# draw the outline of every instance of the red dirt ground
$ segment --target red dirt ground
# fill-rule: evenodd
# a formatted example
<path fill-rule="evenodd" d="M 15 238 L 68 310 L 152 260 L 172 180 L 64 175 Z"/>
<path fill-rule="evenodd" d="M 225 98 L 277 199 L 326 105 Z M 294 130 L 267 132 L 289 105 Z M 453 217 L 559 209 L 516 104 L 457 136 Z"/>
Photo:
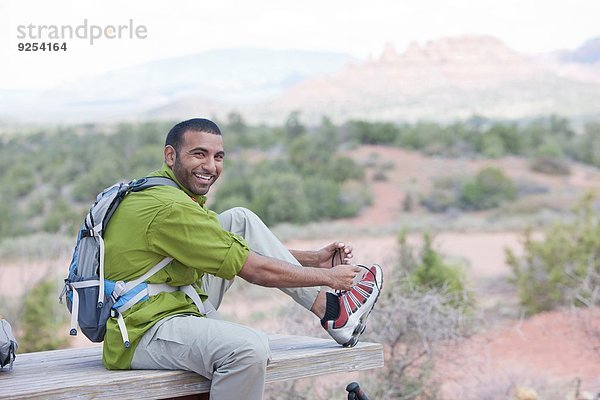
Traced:
<path fill-rule="evenodd" d="M 440 360 L 438 372 L 446 377 L 444 391 L 450 399 L 473 398 L 474 393 L 480 393 L 479 398 L 507 398 L 510 387 L 521 384 L 543 387 L 550 387 L 580 377 L 584 389 L 600 393 L 600 315 L 597 310 L 584 314 L 583 320 L 595 327 L 596 335 L 586 334 L 582 320 L 569 312 L 555 312 L 539 315 L 522 321 L 515 317 L 516 294 L 505 284 L 509 271 L 504 258 L 505 246 L 520 251 L 520 232 L 441 232 L 434 237 L 437 248 L 445 254 L 465 259 L 470 263 L 467 271 L 483 307 L 487 309 L 487 318 L 497 319 L 479 333 L 451 350 L 452 364 L 446 356 Z M 387 181 L 373 181 L 374 204 L 357 217 L 344 221 L 355 228 L 362 228 L 383 225 L 404 219 L 401 203 L 407 190 L 423 191 L 430 187 L 433 178 L 445 174 L 474 171 L 491 161 L 431 159 L 417 153 L 391 148 L 368 146 L 354 152 L 353 157 L 363 159 L 374 158 L 378 163 L 393 162 L 394 168 L 386 173 Z M 350 232 L 339 237 L 317 237 L 310 240 L 291 240 L 286 243 L 290 248 L 304 249 L 317 248 L 337 239 L 347 241 L 355 245 L 355 261 L 363 263 L 380 262 L 388 272 L 394 263 L 396 250 L 396 236 L 391 234 L 375 237 Z M 494 162 L 512 176 L 535 179 L 551 187 L 566 191 L 585 189 L 600 190 L 600 173 L 577 166 L 570 177 L 533 176 L 523 160 L 505 159 Z M 0 268 L 0 291 L 5 296 L 18 297 L 33 280 L 49 273 L 63 275 L 68 259 L 49 263 L 4 263 Z M 224 313 L 244 322 L 253 316 L 257 319 L 256 308 L 269 316 L 269 305 L 276 307 L 289 300 L 276 291 L 273 297 L 244 303 L 251 308 L 242 310 L 234 292 L 230 303 L 226 300 L 223 306 Z M 257 325 L 268 331 L 274 324 L 267 319 Z M 565 393 L 547 394 L 546 399 L 565 399 Z M 420 244 L 420 235 L 409 234 L 409 243 Z M 512 307 L 511 312 L 500 315 L 503 307 Z M 76 340 L 73 345 L 87 345 L 86 340 Z M 490 393 L 507 393 L 502 397 L 495 397 Z"/>

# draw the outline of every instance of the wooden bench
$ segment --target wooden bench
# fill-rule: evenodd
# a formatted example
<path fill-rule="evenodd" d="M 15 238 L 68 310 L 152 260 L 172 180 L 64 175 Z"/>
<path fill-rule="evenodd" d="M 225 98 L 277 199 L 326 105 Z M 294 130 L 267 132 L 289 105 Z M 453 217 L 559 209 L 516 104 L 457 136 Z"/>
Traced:
<path fill-rule="evenodd" d="M 209 392 L 210 382 L 197 374 L 185 371 L 149 370 L 109 371 L 102 366 L 100 345 L 94 347 L 59 350 L 34 353 L 18 354 L 12 371 L 0 371 L 0 390 L 2 398 L 17 399 L 156 399 L 182 397 Z M 331 340 L 309 337 L 281 335 L 269 335 L 272 354 L 272 360 L 267 369 L 266 383 L 316 376 L 333 373 L 348 372 L 383 367 L 383 347 L 379 344 L 362 342 L 353 348 L 343 348 Z"/>

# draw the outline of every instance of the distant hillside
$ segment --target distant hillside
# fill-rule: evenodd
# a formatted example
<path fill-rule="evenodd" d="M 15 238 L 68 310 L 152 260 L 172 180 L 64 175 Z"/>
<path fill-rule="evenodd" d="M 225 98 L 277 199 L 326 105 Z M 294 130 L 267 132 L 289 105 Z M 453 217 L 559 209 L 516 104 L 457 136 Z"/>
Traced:
<path fill-rule="evenodd" d="M 73 89 L 64 91 L 65 94 L 70 92 L 81 101 L 90 101 L 125 100 L 143 95 L 169 98 L 193 95 L 220 102 L 239 103 L 250 103 L 267 99 L 276 93 L 280 92 L 309 77 L 338 70 L 354 59 L 349 55 L 340 53 L 255 49 L 226 49 L 205 52 L 177 58 L 156 61 L 117 71 L 101 76 L 96 79 L 79 82 Z"/>
<path fill-rule="evenodd" d="M 565 50 L 556 51 L 548 54 L 538 55 L 531 59 L 543 68 L 548 70 L 559 77 L 580 82 L 585 84 L 600 85 L 600 37 L 598 37 L 587 41 L 573 51 Z"/>
<path fill-rule="evenodd" d="M 574 62 L 578 63 L 591 64 L 600 63 L 600 37 L 596 37 L 587 41 L 583 44 L 573 51 L 568 51 L 562 52 L 561 57 L 562 61 L 569 62 Z"/>
<path fill-rule="evenodd" d="M 334 74 L 318 77 L 302 82 L 256 111 L 262 119 L 270 120 L 297 108 L 309 119 L 318 120 L 325 111 L 336 120 L 355 118 L 375 120 L 405 120 L 412 121 L 420 119 L 449 120 L 468 117 L 475 114 L 496 118 L 520 118 L 555 113 L 573 117 L 590 117 L 600 112 L 600 85 L 585 83 L 562 77 L 510 49 L 494 37 L 462 36 L 430 42 L 423 46 L 414 43 L 401 55 L 389 46 L 379 59 L 349 66 Z"/>
<path fill-rule="evenodd" d="M 600 85 L 599 38 L 590 40 L 574 51 L 532 56 L 516 52 L 492 36 L 460 36 L 439 39 L 422 45 L 414 43 L 401 53 L 389 45 L 376 59 L 358 60 L 344 53 L 251 49 L 217 50 L 170 59 L 156 61 L 82 80 L 44 92 L 0 91 L 0 124 L 62 122 L 113 122 L 121 120 L 181 119 L 199 115 L 224 117 L 233 110 L 240 112 L 249 123 L 281 124 L 291 111 L 300 111 L 304 122 L 318 122 L 324 114 L 339 122 L 350 119 L 402 121 L 431 120 L 445 122 L 477 115 L 502 119 L 530 118 L 550 114 L 558 114 L 577 121 L 595 119 L 600 115 Z"/>
<path fill-rule="evenodd" d="M 267 100 L 291 87 L 295 84 L 310 77 L 339 70 L 348 63 L 356 61 L 352 56 L 343 53 L 260 49 L 221 49 L 175 58 L 151 62 L 112 72 L 93 78 L 88 78 L 41 93 L 0 91 L 0 116 L 9 119 L 16 116 L 27 120 L 59 118 L 74 121 L 108 119 L 137 119 L 154 114 L 154 109 L 167 110 L 172 108 L 171 103 L 176 104 L 187 98 L 199 99 L 204 108 L 223 110 L 221 104 L 234 105 L 250 104 Z"/>

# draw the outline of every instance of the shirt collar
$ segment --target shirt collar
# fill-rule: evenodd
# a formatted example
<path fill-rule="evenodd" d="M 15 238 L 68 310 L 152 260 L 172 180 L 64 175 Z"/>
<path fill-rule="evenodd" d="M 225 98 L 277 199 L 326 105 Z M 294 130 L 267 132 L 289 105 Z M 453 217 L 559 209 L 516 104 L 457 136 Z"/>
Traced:
<path fill-rule="evenodd" d="M 167 177 L 171 179 L 177 183 L 181 190 L 183 190 L 191 199 L 203 207 L 206 202 L 207 198 L 203 195 L 198 195 L 194 194 L 182 185 L 177 179 L 174 174 L 172 170 L 167 164 L 163 162 L 161 169 L 151 174 L 151 176 L 160 176 Z"/>

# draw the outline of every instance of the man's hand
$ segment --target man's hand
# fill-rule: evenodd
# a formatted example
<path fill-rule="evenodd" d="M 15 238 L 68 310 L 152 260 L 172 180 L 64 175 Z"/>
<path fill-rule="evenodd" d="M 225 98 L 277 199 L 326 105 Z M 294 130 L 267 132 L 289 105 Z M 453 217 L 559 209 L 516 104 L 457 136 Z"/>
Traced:
<path fill-rule="evenodd" d="M 354 280 L 358 274 L 361 270 L 359 267 L 351 265 L 341 264 L 333 267 L 326 271 L 330 277 L 331 281 L 328 286 L 336 290 L 350 290 L 354 284 Z"/>
<path fill-rule="evenodd" d="M 316 254 L 319 268 L 330 268 L 334 265 L 345 264 L 350 264 L 353 257 L 353 247 L 350 245 L 343 242 L 334 242 L 316 251 Z"/>
<path fill-rule="evenodd" d="M 260 255 L 250 251 L 246 260 L 242 268 L 238 273 L 239 276 L 251 283 L 269 287 L 285 288 L 319 286 L 328 286 L 337 290 L 348 290 L 352 287 L 354 279 L 361 270 L 358 266 L 343 264 L 336 265 L 332 268 L 305 268 L 295 265 L 290 264 L 284 261 L 273 258 Z"/>

